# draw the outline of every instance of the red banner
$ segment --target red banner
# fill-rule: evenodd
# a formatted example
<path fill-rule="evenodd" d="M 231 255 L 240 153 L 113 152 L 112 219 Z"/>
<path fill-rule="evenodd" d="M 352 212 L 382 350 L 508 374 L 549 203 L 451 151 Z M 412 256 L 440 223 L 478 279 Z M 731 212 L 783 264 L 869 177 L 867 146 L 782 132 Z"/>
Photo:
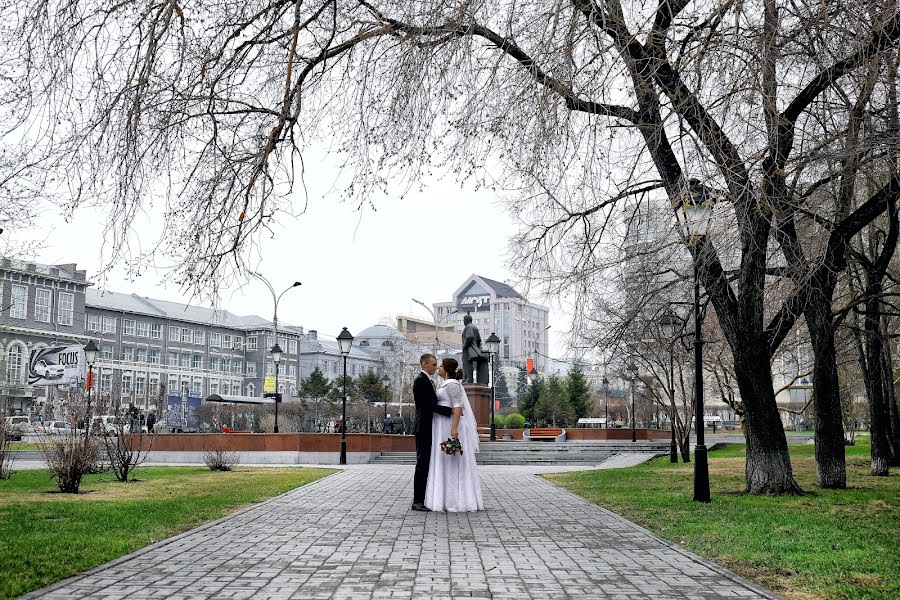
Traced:
<path fill-rule="evenodd" d="M 86 377 L 85 386 L 85 391 L 89 390 L 92 388 L 93 378 L 93 372 L 89 370 Z"/>
<path fill-rule="evenodd" d="M 529 375 L 532 371 L 533 371 L 534 367 L 533 359 L 529 357 L 526 361 L 526 370 Z"/>
<path fill-rule="evenodd" d="M 500 410 L 501 406 L 500 407 L 500 402 L 499 400 L 495 400 L 495 410 L 498 411 Z"/>

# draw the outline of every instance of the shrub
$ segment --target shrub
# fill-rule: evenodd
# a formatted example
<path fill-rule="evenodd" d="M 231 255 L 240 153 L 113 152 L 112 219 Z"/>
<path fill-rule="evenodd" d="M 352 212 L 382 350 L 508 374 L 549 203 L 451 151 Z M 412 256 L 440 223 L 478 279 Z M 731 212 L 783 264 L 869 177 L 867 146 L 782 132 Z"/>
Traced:
<path fill-rule="evenodd" d="M 42 453 L 48 465 L 51 475 L 62 493 L 78 493 L 84 475 L 93 472 L 100 461 L 99 456 L 99 446 L 95 436 L 88 436 L 71 429 L 71 433 L 56 435 L 43 435 L 39 442 Z"/>
<path fill-rule="evenodd" d="M 8 430 L 3 421 L 3 414 L 0 412 L 0 479 L 9 479 L 12 474 L 12 463 L 14 459 L 14 455 L 10 449 L 14 436 L 14 432 Z"/>
<path fill-rule="evenodd" d="M 506 419 L 505 419 L 504 415 L 500 414 L 494 414 L 494 424 L 496 429 L 501 429 L 505 428 Z"/>
<path fill-rule="evenodd" d="M 228 450 L 223 439 L 219 438 L 210 444 L 210 447 L 205 450 L 203 456 L 204 462 L 210 470 L 219 471 L 230 471 L 238 464 L 239 460 L 238 454 L 234 451 Z"/>
<path fill-rule="evenodd" d="M 505 428 L 510 429 L 520 429 L 524 427 L 525 421 L 525 417 L 518 413 L 511 413 L 505 417 Z"/>

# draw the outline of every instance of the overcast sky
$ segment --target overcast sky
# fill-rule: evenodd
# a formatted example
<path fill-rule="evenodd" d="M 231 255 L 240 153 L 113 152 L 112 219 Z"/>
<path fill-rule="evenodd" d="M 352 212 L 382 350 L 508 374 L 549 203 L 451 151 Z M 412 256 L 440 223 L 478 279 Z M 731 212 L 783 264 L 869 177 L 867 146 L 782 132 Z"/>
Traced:
<path fill-rule="evenodd" d="M 404 199 L 387 198 L 378 202 L 375 209 L 361 214 L 329 192 L 333 181 L 328 159 L 315 166 L 307 163 L 307 183 L 310 201 L 306 213 L 298 217 L 280 216 L 280 226 L 262 242 L 260 271 L 271 281 L 279 293 L 297 279 L 303 286 L 284 295 L 279 307 L 280 321 L 318 330 L 322 335 L 336 335 L 344 325 L 353 333 L 401 313 L 430 318 L 426 311 L 411 301 L 414 296 L 428 304 L 447 300 L 472 272 L 501 281 L 511 281 L 512 274 L 505 264 L 508 241 L 516 227 L 493 192 L 466 190 L 451 181 L 437 182 L 421 193 L 410 193 Z M 93 278 L 101 267 L 102 213 L 83 208 L 70 223 L 55 214 L 46 215 L 40 232 L 12 232 L 11 241 L 35 236 L 47 239 L 34 260 L 47 264 L 75 262 Z M 132 282 L 126 279 L 122 268 L 111 272 L 105 287 L 110 290 L 187 303 L 189 295 L 169 280 L 165 268 L 147 272 Z M 253 279 L 222 293 L 221 307 L 237 314 L 257 314 L 271 319 L 273 299 L 263 283 Z M 552 356 L 563 356 L 562 333 L 568 328 L 567 317 L 533 292 L 528 299 L 550 307 Z"/>

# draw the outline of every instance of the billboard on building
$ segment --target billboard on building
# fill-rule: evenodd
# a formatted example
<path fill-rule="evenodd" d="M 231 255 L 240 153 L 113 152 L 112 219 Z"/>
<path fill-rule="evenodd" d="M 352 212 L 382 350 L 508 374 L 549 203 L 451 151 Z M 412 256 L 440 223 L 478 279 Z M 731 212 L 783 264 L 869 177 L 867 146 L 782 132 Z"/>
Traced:
<path fill-rule="evenodd" d="M 477 312 L 490 310 L 490 291 L 485 289 L 476 282 L 473 281 L 457 298 L 457 309 L 461 312 Z"/>
<path fill-rule="evenodd" d="M 85 362 L 83 346 L 79 345 L 33 349 L 30 354 L 28 380 L 28 385 L 43 386 L 70 385 L 83 381 L 85 377 Z"/>

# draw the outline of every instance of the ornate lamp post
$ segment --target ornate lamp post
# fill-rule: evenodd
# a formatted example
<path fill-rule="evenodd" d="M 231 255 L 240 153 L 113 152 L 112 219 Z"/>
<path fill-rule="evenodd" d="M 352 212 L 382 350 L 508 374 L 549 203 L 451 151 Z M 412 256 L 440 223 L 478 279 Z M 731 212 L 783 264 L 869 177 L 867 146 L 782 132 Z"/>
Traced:
<path fill-rule="evenodd" d="M 632 442 L 636 443 L 635 413 L 635 386 L 634 381 L 637 376 L 638 368 L 634 363 L 630 363 L 626 366 L 631 375 L 631 424 Z"/>
<path fill-rule="evenodd" d="M 347 465 L 347 451 L 346 432 L 347 428 L 346 411 L 347 396 L 346 385 L 346 377 L 347 357 L 350 352 L 354 338 L 344 326 L 337 339 L 341 355 L 343 359 L 343 390 L 342 415 L 340 459 L 339 463 L 342 465 Z"/>
<path fill-rule="evenodd" d="M 668 392 L 670 403 L 670 427 L 671 431 L 670 454 L 670 463 L 678 463 L 675 425 L 676 423 L 676 408 L 674 392 L 674 344 L 678 339 L 677 334 L 682 322 L 676 315 L 668 311 L 660 318 L 660 325 L 664 333 L 670 337 L 669 346 L 669 365 Z"/>
<path fill-rule="evenodd" d="M 271 353 L 275 368 L 275 416 L 274 433 L 279 433 L 278 418 L 278 406 L 281 401 L 281 395 L 279 391 L 279 367 L 282 354 L 282 350 L 278 344 L 276 339 L 275 345 L 271 348 L 270 353 Z"/>
<path fill-rule="evenodd" d="M 89 435 L 92 423 L 91 405 L 93 385 L 93 368 L 99 352 L 99 349 L 94 340 L 90 340 L 84 348 L 85 359 L 89 369 L 88 376 L 88 392 L 86 418 L 86 436 Z"/>
<path fill-rule="evenodd" d="M 694 363 L 694 375 L 696 434 L 694 481 L 694 501 L 703 502 L 711 502 L 707 454 L 704 438 L 702 360 L 702 317 L 700 311 L 699 263 L 715 201 L 713 196 L 699 180 L 690 179 L 676 214 L 684 230 L 685 240 L 691 252 L 694 274 Z"/>
<path fill-rule="evenodd" d="M 495 412 L 495 388 L 494 365 L 494 356 L 499 352 L 500 344 L 500 340 L 493 331 L 485 342 L 486 348 L 489 354 L 490 360 L 491 386 L 491 414 L 490 437 L 490 441 L 496 441 Z"/>
<path fill-rule="evenodd" d="M 608 378 L 604 375 L 602 382 L 604 386 L 605 410 L 605 420 L 604 427 L 609 429 L 608 415 L 609 417 L 608 408 L 608 398 L 609 382 Z"/>
<path fill-rule="evenodd" d="M 382 397 L 384 404 L 384 420 L 383 422 L 387 420 L 388 398 L 390 397 L 389 391 L 390 379 L 387 374 L 384 374 L 381 379 L 382 384 L 383 388 L 382 393 Z"/>

